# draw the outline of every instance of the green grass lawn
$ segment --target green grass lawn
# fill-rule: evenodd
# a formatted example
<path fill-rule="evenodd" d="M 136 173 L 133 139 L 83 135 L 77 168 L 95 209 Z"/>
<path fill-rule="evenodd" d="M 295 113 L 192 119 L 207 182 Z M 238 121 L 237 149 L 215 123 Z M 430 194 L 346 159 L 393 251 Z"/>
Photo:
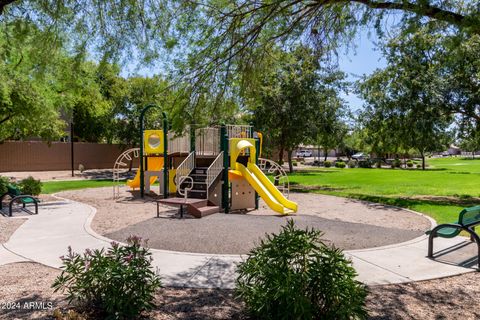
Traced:
<path fill-rule="evenodd" d="M 42 193 L 46 194 L 50 194 L 62 191 L 89 188 L 102 187 L 113 186 L 112 180 L 76 180 L 72 181 L 55 181 L 43 182 Z"/>
<path fill-rule="evenodd" d="M 400 206 L 428 214 L 441 223 L 454 221 L 459 211 L 464 207 L 480 203 L 476 198 L 480 197 L 480 160 L 465 160 L 461 158 L 432 158 L 427 161 L 429 168 L 424 171 L 417 169 L 366 169 L 358 168 L 350 169 L 324 168 L 311 170 L 306 172 L 297 172 L 289 176 L 293 189 L 299 190 L 306 189 L 310 192 L 329 194 L 361 199 Z"/>

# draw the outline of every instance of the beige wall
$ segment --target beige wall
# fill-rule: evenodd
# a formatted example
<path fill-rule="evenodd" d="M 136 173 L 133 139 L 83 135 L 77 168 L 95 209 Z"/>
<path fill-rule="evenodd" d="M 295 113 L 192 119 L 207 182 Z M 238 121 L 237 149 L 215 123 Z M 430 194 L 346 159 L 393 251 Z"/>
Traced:
<path fill-rule="evenodd" d="M 71 168 L 70 143 L 58 142 L 53 142 L 50 146 L 44 142 L 30 141 L 13 141 L 0 144 L 0 172 L 17 171 L 39 171 L 62 170 L 68 170 Z M 122 153 L 123 149 L 118 145 L 101 144 L 91 143 L 75 143 L 74 147 L 75 169 L 78 169 L 79 164 L 83 164 L 86 169 L 98 169 L 113 168 L 116 158 Z"/>

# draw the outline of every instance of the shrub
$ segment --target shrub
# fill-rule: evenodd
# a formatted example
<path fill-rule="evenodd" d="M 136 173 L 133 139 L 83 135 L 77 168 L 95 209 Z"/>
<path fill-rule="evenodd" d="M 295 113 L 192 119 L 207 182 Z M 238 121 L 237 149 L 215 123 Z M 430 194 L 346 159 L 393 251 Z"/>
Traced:
<path fill-rule="evenodd" d="M 335 163 L 335 167 L 340 168 L 345 168 L 346 166 L 345 162 L 341 161 L 336 161 Z"/>
<path fill-rule="evenodd" d="M 322 243 L 321 237 L 322 233 L 317 230 L 301 230 L 296 228 L 291 219 L 279 234 L 266 235 L 266 239 L 261 240 L 260 244 L 249 253 L 247 259 L 239 265 L 236 283 L 236 293 L 245 303 L 247 311 L 256 318 L 261 319 L 359 319 L 366 318 L 367 314 L 365 307 L 366 287 L 354 279 L 357 274 L 349 261 L 340 250 Z"/>
<path fill-rule="evenodd" d="M 348 167 L 351 168 L 355 168 L 357 164 L 356 161 L 352 160 L 348 161 Z"/>
<path fill-rule="evenodd" d="M 378 160 L 375 165 L 377 169 L 378 168 L 381 168 L 382 166 L 381 160 Z"/>
<path fill-rule="evenodd" d="M 10 183 L 10 180 L 6 177 L 0 176 L 0 196 L 6 193 L 7 191 L 7 187 Z"/>
<path fill-rule="evenodd" d="M 401 160 L 397 158 L 395 159 L 394 159 L 393 163 L 394 167 L 399 168 L 401 167 Z"/>
<path fill-rule="evenodd" d="M 42 184 L 40 180 L 37 180 L 30 176 L 18 182 L 18 186 L 23 194 L 31 195 L 36 196 L 40 194 L 42 190 Z"/>
<path fill-rule="evenodd" d="M 324 166 L 327 168 L 331 167 L 332 163 L 332 162 L 327 160 L 327 161 L 324 162 Z"/>
<path fill-rule="evenodd" d="M 358 164 L 360 168 L 371 168 L 372 166 L 372 162 L 369 160 L 363 160 L 359 161 L 359 164 Z"/>
<path fill-rule="evenodd" d="M 79 165 L 78 169 L 80 173 L 83 173 L 85 170 L 85 166 L 83 164 L 79 164 Z"/>
<path fill-rule="evenodd" d="M 414 162 L 412 160 L 408 160 L 406 163 L 407 167 L 412 168 L 414 166 Z"/>
<path fill-rule="evenodd" d="M 82 255 L 72 252 L 70 247 L 67 257 L 61 257 L 63 263 L 62 272 L 57 278 L 52 286 L 56 291 L 61 290 L 66 293 L 69 302 L 78 301 L 87 308 L 97 310 L 105 314 L 106 318 L 127 319 L 138 317 L 142 311 L 152 309 L 155 290 L 161 286 L 160 279 L 151 268 L 151 254 L 148 249 L 142 246 L 142 240 L 138 237 L 129 237 L 126 246 L 121 246 L 113 241 L 111 247 L 105 251 L 104 249 L 96 250 L 88 250 Z"/>
<path fill-rule="evenodd" d="M 418 168 L 422 168 L 422 165 L 421 164 L 417 164 L 416 167 Z"/>
<path fill-rule="evenodd" d="M 298 166 L 298 162 L 296 160 L 292 160 L 292 166 Z"/>

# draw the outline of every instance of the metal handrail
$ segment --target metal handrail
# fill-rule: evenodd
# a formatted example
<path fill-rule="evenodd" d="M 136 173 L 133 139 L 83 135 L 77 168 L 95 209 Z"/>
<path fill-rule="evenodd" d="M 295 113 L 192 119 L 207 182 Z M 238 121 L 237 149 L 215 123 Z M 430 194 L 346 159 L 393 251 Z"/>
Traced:
<path fill-rule="evenodd" d="M 269 174 L 273 174 L 275 182 L 276 180 L 280 184 L 275 187 L 280 191 L 288 198 L 290 189 L 289 180 L 288 176 L 285 170 L 277 163 L 269 159 L 260 158 L 258 159 L 259 167 L 264 173 Z"/>
<path fill-rule="evenodd" d="M 192 151 L 177 168 L 175 181 L 178 189 L 180 188 L 180 183 L 179 185 L 180 178 L 184 176 L 188 176 L 192 172 L 195 167 L 195 151 Z"/>
<path fill-rule="evenodd" d="M 218 176 L 220 175 L 223 170 L 223 168 L 224 152 L 222 151 L 215 159 L 212 163 L 208 168 L 206 172 L 207 178 L 206 176 L 206 181 L 207 199 L 208 197 L 208 192 L 209 188 L 213 183 Z"/>
<path fill-rule="evenodd" d="M 188 196 L 188 192 L 192 190 L 194 182 L 192 177 L 188 176 L 181 176 L 179 179 L 178 189 L 178 193 L 184 197 L 185 202 L 187 202 Z M 183 194 L 180 187 L 181 185 L 181 184 L 185 182 L 186 180 L 190 180 L 190 185 L 189 189 L 188 187 L 183 188 L 184 192 Z"/>
<path fill-rule="evenodd" d="M 229 138 L 252 138 L 251 134 L 251 130 L 252 126 L 250 125 L 226 125 L 227 129 L 227 133 Z"/>

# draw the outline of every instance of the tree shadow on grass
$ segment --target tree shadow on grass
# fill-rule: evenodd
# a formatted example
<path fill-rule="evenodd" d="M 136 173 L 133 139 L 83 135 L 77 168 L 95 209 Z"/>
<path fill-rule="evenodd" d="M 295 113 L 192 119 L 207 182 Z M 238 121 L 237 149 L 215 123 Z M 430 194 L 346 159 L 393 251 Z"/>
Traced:
<path fill-rule="evenodd" d="M 303 185 L 297 182 L 290 182 L 290 190 L 291 192 L 304 193 L 312 193 L 326 191 L 341 191 L 347 189 L 346 187 L 333 187 L 326 185 Z M 353 188 L 348 188 L 351 189 Z"/>
<path fill-rule="evenodd" d="M 341 171 L 330 170 L 326 170 L 318 169 L 316 170 L 297 170 L 290 174 L 293 174 L 295 176 L 318 176 L 322 174 L 328 174 L 337 173 Z"/>
<path fill-rule="evenodd" d="M 466 197 L 468 198 L 440 197 L 425 197 L 417 199 L 416 198 L 398 197 L 392 197 L 378 196 L 359 194 L 347 194 L 346 197 L 360 200 L 365 201 L 394 206 L 405 208 L 409 208 L 413 207 L 417 205 L 431 205 L 454 206 L 461 206 L 468 207 L 478 205 L 480 205 L 480 199 L 472 198 Z"/>

